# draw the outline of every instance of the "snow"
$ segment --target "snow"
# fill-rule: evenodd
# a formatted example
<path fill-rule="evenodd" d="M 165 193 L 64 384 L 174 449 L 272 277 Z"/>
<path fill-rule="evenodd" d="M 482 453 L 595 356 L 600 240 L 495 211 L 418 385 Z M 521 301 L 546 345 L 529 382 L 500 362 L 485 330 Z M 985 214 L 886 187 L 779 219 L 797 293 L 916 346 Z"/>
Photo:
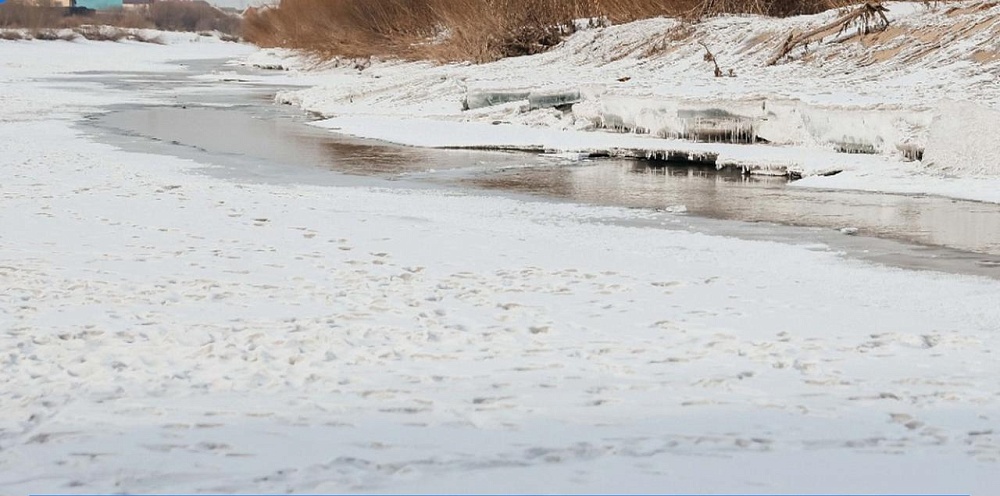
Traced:
<path fill-rule="evenodd" d="M 665 159 L 669 157 L 679 156 L 696 160 L 700 157 L 708 157 L 719 166 L 732 166 L 756 173 L 783 175 L 787 173 L 813 174 L 858 168 L 884 162 L 879 157 L 839 153 L 796 147 L 758 146 L 696 142 L 652 138 L 644 136 L 541 128 L 505 123 L 500 124 L 386 117 L 337 117 L 316 122 L 316 126 L 334 130 L 341 133 L 413 146 L 441 148 L 476 148 L 568 152 L 630 157 Z"/>
<path fill-rule="evenodd" d="M 763 66 L 789 30 L 803 31 L 836 18 L 837 11 L 785 19 L 744 16 L 717 17 L 691 26 L 672 19 L 651 19 L 618 26 L 584 28 L 547 53 L 478 65 L 388 61 L 337 61 L 321 63 L 284 50 L 263 50 L 250 58 L 254 64 L 270 63 L 291 69 L 284 77 L 308 86 L 279 93 L 277 101 L 298 105 L 337 120 L 326 125 L 363 136 L 427 146 L 439 141 L 461 141 L 461 146 L 520 147 L 530 132 L 549 137 L 548 129 L 587 133 L 602 148 L 633 148 L 633 134 L 672 138 L 711 135 L 744 137 L 754 133 L 782 151 L 752 147 L 733 148 L 721 143 L 689 143 L 683 147 L 720 154 L 728 165 L 751 164 L 750 172 L 772 174 L 787 170 L 810 178 L 797 186 L 892 191 L 898 172 L 910 170 L 899 188 L 980 201 L 995 201 L 996 177 L 969 173 L 991 166 L 989 139 L 976 143 L 982 154 L 937 157 L 938 167 L 907 163 L 928 147 L 943 145 L 931 142 L 931 125 L 944 99 L 962 99 L 977 107 L 972 113 L 986 115 L 1000 104 L 1000 57 L 990 55 L 1000 53 L 1000 5 L 976 0 L 943 4 L 888 3 L 891 26 L 884 32 L 858 37 L 852 31 L 796 51 L 772 68 Z M 579 91 L 584 99 L 568 112 L 534 109 L 525 101 L 462 111 L 462 100 L 492 93 L 560 92 Z M 474 123 L 457 138 L 426 139 L 423 144 L 358 122 L 365 119 L 381 124 L 393 120 L 427 119 L 451 123 Z M 559 149 L 560 138 L 536 138 L 530 143 L 570 153 L 580 150 L 580 138 Z M 709 46 L 724 72 L 733 69 L 736 77 L 715 77 L 699 41 Z M 507 122 L 512 126 L 499 132 L 477 123 Z M 435 128 L 452 134 L 459 128 L 443 123 Z M 662 143 L 644 141 L 654 156 Z M 704 113 L 721 112 L 730 117 L 705 119 Z M 947 170 L 960 171 L 957 179 L 940 166 L 947 159 Z M 835 170 L 847 171 L 847 175 L 825 177 Z M 964 130 L 989 127 L 967 123 Z M 966 157 L 977 163 L 955 166 Z M 510 139 L 505 144 L 493 130 Z M 874 155 L 859 160 L 855 153 Z M 513 131 L 518 124 L 532 129 Z M 606 136 L 606 131 L 630 133 Z"/>
<path fill-rule="evenodd" d="M 986 176 L 970 176 L 958 177 L 940 174 L 912 162 L 897 164 L 888 168 L 875 171 L 857 170 L 844 172 L 831 177 L 812 176 L 794 182 L 794 186 L 836 189 L 859 189 L 876 192 L 913 195 L 930 195 L 953 198 L 961 198 L 993 203 L 1000 203 L 1000 189 L 995 178 Z"/>
<path fill-rule="evenodd" d="M 164 45 L 131 41 L 116 42 L 79 40 L 71 41 L 3 41 L 3 56 L 0 60 L 0 83 L 5 89 L 0 95 L 0 123 L 25 119 L 44 119 L 63 114 L 74 114 L 101 104 L 165 101 L 171 95 L 158 95 L 118 93 L 114 94 L 102 91 L 66 92 L 65 85 L 71 85 L 82 89 L 99 87 L 77 74 L 86 71 L 128 71 L 132 72 L 177 71 L 181 67 L 167 60 L 184 60 L 225 58 L 252 53 L 253 49 L 244 45 L 220 42 L 217 38 L 200 36 L 194 33 L 176 33 L 141 29 L 148 37 L 161 37 Z M 40 58 L 53 58 L 53 63 L 47 64 L 38 63 Z M 68 81 L 51 82 L 44 79 L 68 77 Z M 43 107 L 38 106 L 39 99 L 51 103 Z M 186 88 L 176 88 L 175 92 L 183 92 Z"/>
<path fill-rule="evenodd" d="M 168 103 L 172 94 L 127 93 L 85 81 L 83 71 L 174 71 L 179 60 L 243 57 L 249 47 L 219 43 L 0 42 L 0 312 L 0 493 L 508 492 L 934 492 L 990 494 L 1000 482 L 1000 439 L 994 431 L 1000 408 L 995 351 L 1000 343 L 1000 283 L 991 280 L 888 268 L 851 260 L 821 246 L 740 240 L 632 225 L 662 219 L 652 212 L 517 200 L 448 191 L 253 183 L 198 174 L 202 164 L 171 157 L 126 152 L 94 141 L 74 126 L 83 116 L 113 102 Z M 479 135 L 576 149 L 589 140 L 623 139 L 674 147 L 672 140 L 567 130 L 528 134 L 525 126 L 349 115 L 324 124 L 401 141 L 409 134 L 424 145 L 463 142 L 462 130 L 483 126 Z M 276 71 L 273 82 L 295 77 L 294 71 Z M 778 157 L 783 147 L 753 149 Z M 238 86 L 219 84 L 216 91 L 240 91 Z"/>
<path fill-rule="evenodd" d="M 924 162 L 934 169 L 943 173 L 959 177 L 978 176 L 1000 177 L 1000 129 L 997 125 L 1000 121 L 1000 111 L 982 107 L 970 102 L 944 101 L 938 108 L 930 130 L 929 142 L 924 157 Z"/>

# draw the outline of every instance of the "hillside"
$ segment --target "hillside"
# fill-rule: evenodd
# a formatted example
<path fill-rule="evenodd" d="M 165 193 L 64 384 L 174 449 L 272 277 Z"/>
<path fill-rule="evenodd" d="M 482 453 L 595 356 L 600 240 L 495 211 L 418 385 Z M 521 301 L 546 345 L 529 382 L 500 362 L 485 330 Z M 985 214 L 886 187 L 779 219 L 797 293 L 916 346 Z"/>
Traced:
<path fill-rule="evenodd" d="M 581 29 L 549 52 L 483 64 L 382 61 L 371 59 L 337 59 L 325 62 L 284 50 L 267 49 L 249 58 L 251 65 L 290 68 L 288 82 L 311 87 L 279 93 L 278 99 L 333 118 L 322 125 L 353 134 L 421 146 L 477 146 L 661 157 L 712 156 L 719 166 L 732 165 L 757 173 L 821 176 L 844 172 L 840 176 L 802 183 L 892 190 L 892 180 L 880 181 L 872 173 L 884 173 L 899 177 L 944 175 L 991 179 L 1000 175 L 995 145 L 1000 139 L 994 130 L 1000 98 L 1000 5 L 994 2 L 975 1 L 944 4 L 887 3 L 889 27 L 866 35 L 855 25 L 792 51 L 773 65 L 767 64 L 791 32 L 803 33 L 837 19 L 842 10 L 781 19 L 753 16 L 723 16 L 692 24 L 669 18 L 656 18 L 602 28 L 581 23 Z M 532 108 L 525 99 L 463 111 L 463 107 L 497 97 L 520 98 L 527 93 L 569 95 L 571 105 L 557 108 Z M 993 184 L 952 182 L 927 186 L 932 193 L 998 201 Z M 724 75 L 716 78 L 714 64 L 705 59 L 708 48 Z M 844 182 L 853 172 L 865 173 L 866 180 Z M 758 144 L 700 143 L 694 141 L 754 142 Z M 455 128 L 453 121 L 486 125 Z M 630 133 L 595 135 L 595 129 Z M 422 119 L 417 123 L 400 123 L 402 119 Z"/>

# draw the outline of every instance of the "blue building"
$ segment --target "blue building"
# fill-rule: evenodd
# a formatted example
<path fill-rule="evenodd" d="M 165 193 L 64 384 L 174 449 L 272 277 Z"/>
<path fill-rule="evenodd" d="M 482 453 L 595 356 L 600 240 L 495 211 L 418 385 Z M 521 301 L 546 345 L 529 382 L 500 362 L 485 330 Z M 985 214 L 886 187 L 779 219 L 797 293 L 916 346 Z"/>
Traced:
<path fill-rule="evenodd" d="M 75 5 L 78 7 L 83 7 L 94 10 L 104 10 L 123 9 L 123 0 L 76 0 Z"/>

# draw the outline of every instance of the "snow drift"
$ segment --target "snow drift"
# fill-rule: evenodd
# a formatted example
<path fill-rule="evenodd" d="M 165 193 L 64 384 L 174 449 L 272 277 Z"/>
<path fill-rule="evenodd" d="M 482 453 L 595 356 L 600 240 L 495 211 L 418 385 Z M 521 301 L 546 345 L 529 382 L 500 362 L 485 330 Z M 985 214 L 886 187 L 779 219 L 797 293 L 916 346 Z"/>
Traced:
<path fill-rule="evenodd" d="M 945 100 L 938 108 L 930 127 L 928 144 L 924 157 L 924 162 L 930 169 L 957 176 L 980 175 L 1000 177 L 1000 112 L 970 102 Z"/>

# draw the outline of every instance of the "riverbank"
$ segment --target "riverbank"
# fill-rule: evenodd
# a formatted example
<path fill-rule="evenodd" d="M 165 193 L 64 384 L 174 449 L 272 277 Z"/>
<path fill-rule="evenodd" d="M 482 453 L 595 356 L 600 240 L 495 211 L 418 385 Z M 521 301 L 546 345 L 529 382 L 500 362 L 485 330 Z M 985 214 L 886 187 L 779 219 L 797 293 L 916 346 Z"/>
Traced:
<path fill-rule="evenodd" d="M 992 428 L 1000 410 L 996 381 L 1000 283 L 980 278 L 893 269 L 848 259 L 821 246 L 743 240 L 626 224 L 649 219 L 650 211 L 524 201 L 449 191 L 259 183 L 202 174 L 205 163 L 99 145 L 76 126 L 83 117 L 116 103 L 172 104 L 179 93 L 241 91 L 244 84 L 220 74 L 195 74 L 172 91 L 124 91 L 86 79 L 95 70 L 138 80 L 186 70 L 176 60 L 246 57 L 251 48 L 234 44 L 190 42 L 170 44 L 0 41 L 0 286 L 0 346 L 6 351 L 0 385 L 0 493 L 199 492 L 653 492 L 961 492 L 986 494 L 999 484 L 1000 443 Z"/>
<path fill-rule="evenodd" d="M 1000 94 L 995 76 L 1000 69 L 996 40 L 1000 6 L 973 0 L 934 6 L 912 3 L 887 3 L 891 24 L 883 31 L 860 35 L 852 28 L 796 49 L 772 66 L 767 65 L 790 31 L 803 32 L 837 18 L 837 12 L 783 19 L 752 17 L 720 17 L 689 25 L 673 19 L 655 19 L 608 27 L 584 27 L 550 52 L 478 65 L 358 60 L 316 61 L 282 50 L 265 50 L 251 56 L 247 64 L 286 69 L 283 80 L 307 88 L 279 93 L 278 101 L 297 105 L 331 118 L 320 125 L 344 133 L 417 146 L 510 148 L 614 156 L 640 156 L 693 161 L 743 169 L 751 173 L 803 176 L 799 186 L 929 194 L 1000 203 L 995 126 Z M 529 103 L 529 93 L 565 106 L 554 108 Z M 724 74 L 716 78 L 713 63 L 705 60 L 707 47 Z"/>

